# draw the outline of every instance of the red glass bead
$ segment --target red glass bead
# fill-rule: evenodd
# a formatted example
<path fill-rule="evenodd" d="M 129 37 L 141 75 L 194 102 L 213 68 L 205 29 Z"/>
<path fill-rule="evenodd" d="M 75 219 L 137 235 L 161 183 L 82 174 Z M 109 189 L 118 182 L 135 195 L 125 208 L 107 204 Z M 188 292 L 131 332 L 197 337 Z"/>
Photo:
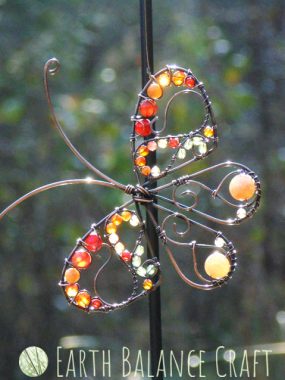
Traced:
<path fill-rule="evenodd" d="M 75 251 L 71 258 L 71 262 L 73 266 L 79 269 L 85 269 L 89 267 L 92 261 L 91 256 L 87 251 L 83 249 L 78 249 L 80 250 Z"/>
<path fill-rule="evenodd" d="M 196 83 L 195 79 L 191 76 L 188 76 L 185 80 L 185 85 L 189 88 L 193 88 L 195 87 Z"/>
<path fill-rule="evenodd" d="M 173 149 L 178 147 L 180 143 L 179 140 L 179 138 L 170 138 L 168 141 L 168 145 L 170 148 L 174 148 Z"/>
<path fill-rule="evenodd" d="M 126 250 L 121 254 L 121 258 L 126 262 L 129 262 L 130 261 L 132 257 L 132 253 Z"/>
<path fill-rule="evenodd" d="M 102 307 L 103 303 L 102 302 L 99 298 L 93 298 L 91 301 L 91 307 L 93 307 L 95 309 L 100 309 L 98 308 Z"/>
<path fill-rule="evenodd" d="M 139 112 L 143 117 L 147 118 L 155 116 L 158 110 L 158 107 L 155 101 L 151 99 L 146 99 L 142 101 L 139 106 Z"/>
<path fill-rule="evenodd" d="M 93 252 L 95 252 L 101 249 L 103 243 L 101 238 L 96 232 L 92 232 L 86 237 L 84 241 L 87 249 Z"/>
<path fill-rule="evenodd" d="M 135 124 L 135 132 L 139 135 L 144 137 L 148 136 L 152 133 L 151 124 L 149 120 L 147 119 L 140 119 L 142 120 L 138 120 Z"/>

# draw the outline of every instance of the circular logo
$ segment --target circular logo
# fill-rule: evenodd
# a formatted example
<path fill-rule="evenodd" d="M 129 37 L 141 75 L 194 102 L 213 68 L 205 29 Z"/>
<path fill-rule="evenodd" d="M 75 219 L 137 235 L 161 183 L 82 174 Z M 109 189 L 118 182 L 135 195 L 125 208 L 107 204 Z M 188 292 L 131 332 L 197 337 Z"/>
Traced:
<path fill-rule="evenodd" d="M 43 374 L 46 370 L 48 366 L 48 359 L 47 355 L 44 350 L 40 348 L 35 346 L 30 346 L 32 347 L 28 347 L 22 351 L 19 357 L 19 366 L 22 372 L 26 375 L 30 377 L 37 377 Z"/>

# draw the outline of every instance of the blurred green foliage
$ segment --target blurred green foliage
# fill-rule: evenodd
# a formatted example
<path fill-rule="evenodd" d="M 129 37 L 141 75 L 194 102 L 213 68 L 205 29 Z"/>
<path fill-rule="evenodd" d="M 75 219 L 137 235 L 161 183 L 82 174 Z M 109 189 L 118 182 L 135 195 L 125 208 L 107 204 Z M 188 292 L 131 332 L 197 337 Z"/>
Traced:
<path fill-rule="evenodd" d="M 285 308 L 285 256 L 284 221 L 285 147 L 284 130 L 285 70 L 285 2 L 280 0 L 268 1 L 181 0 L 177 2 L 156 0 L 154 4 L 154 35 L 155 69 L 172 62 L 192 69 L 204 82 L 212 100 L 220 129 L 221 142 L 219 149 L 200 166 L 230 158 L 245 163 L 260 175 L 264 190 L 262 206 L 256 217 L 245 226 L 227 229 L 225 233 L 235 242 L 240 254 L 239 269 L 229 286 L 209 294 L 189 289 L 177 278 L 163 252 L 161 258 L 164 277 L 162 289 L 164 349 L 198 349 L 215 350 L 218 344 L 234 347 L 281 341 L 285 339 L 284 324 L 276 323 L 276 314 Z M 0 197 L 2 208 L 24 193 L 42 184 L 65 178 L 79 178 L 91 175 L 71 154 L 52 128 L 43 92 L 42 71 L 44 62 L 55 55 L 62 63 L 62 73 L 51 81 L 57 111 L 70 138 L 83 153 L 103 171 L 125 183 L 133 182 L 129 145 L 130 123 L 140 85 L 140 46 L 138 1 L 62 1 L 0 0 L 0 131 Z M 60 290 L 57 286 L 63 261 L 77 238 L 87 230 L 90 224 L 122 202 L 122 194 L 93 187 L 78 187 L 70 189 L 58 189 L 28 201 L 1 222 L 0 288 L 1 296 L 1 324 L 0 369 L 1 377 L 21 379 L 17 364 L 18 356 L 24 347 L 34 344 L 45 349 L 51 362 L 55 363 L 56 347 L 64 335 L 93 335 L 99 347 L 119 349 L 124 345 L 135 348 L 148 348 L 148 313 L 146 300 L 111 315 L 90 317 L 65 306 Z M 187 106 L 181 101 L 170 116 L 177 131 L 193 122 L 191 114 L 187 116 Z M 280 360 L 275 357 L 270 379 L 279 379 L 284 372 L 284 353 Z M 55 378 L 55 367 L 50 365 L 48 377 Z M 115 287 L 118 276 L 114 276 L 109 288 Z M 259 373 L 259 380 L 265 379 L 265 373 Z"/>

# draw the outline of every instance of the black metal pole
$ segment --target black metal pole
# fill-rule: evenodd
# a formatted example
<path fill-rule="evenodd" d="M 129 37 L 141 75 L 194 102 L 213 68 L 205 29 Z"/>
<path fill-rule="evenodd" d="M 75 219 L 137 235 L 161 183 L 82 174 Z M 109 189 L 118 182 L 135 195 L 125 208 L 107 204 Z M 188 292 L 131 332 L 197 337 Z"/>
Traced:
<path fill-rule="evenodd" d="M 144 86 L 149 79 L 149 70 L 153 73 L 153 42 L 152 19 L 152 0 L 140 0 L 140 17 L 141 39 L 141 56 L 142 78 L 142 86 Z M 159 372 L 159 376 L 156 376 L 159 360 L 160 352 L 162 349 L 162 337 L 161 314 L 161 306 L 160 289 L 158 289 L 149 295 L 149 310 L 150 332 L 150 343 L 152 376 L 156 380 L 163 380 L 163 375 Z M 159 241 L 154 227 L 147 212 L 146 219 L 146 230 L 150 244 L 155 255 L 159 258 Z M 157 209 L 153 207 L 151 202 L 147 207 L 154 217 L 156 221 L 158 220 Z M 152 168 L 156 163 L 156 154 L 153 154 L 149 164 Z M 148 257 L 152 257 L 150 249 L 148 247 L 147 252 Z M 156 187 L 156 182 L 152 182 L 152 187 Z"/>

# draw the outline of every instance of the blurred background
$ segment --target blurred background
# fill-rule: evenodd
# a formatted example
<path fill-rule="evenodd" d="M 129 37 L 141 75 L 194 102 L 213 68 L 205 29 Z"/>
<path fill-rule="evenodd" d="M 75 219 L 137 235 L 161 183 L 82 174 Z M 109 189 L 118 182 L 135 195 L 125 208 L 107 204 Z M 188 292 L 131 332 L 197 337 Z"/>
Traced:
<path fill-rule="evenodd" d="M 191 69 L 204 83 L 213 103 L 221 138 L 219 147 L 210 157 L 198 164 L 200 168 L 229 159 L 244 163 L 259 174 L 263 187 L 262 206 L 255 217 L 242 226 L 223 229 L 227 236 L 234 241 L 239 253 L 239 269 L 228 286 L 213 292 L 203 292 L 191 289 L 181 282 L 162 250 L 161 257 L 164 279 L 161 287 L 162 299 L 163 340 L 165 350 L 207 350 L 205 373 L 210 380 L 217 378 L 212 354 L 220 344 L 238 350 L 247 347 L 271 347 L 274 353 L 270 357 L 270 379 L 279 380 L 284 375 L 285 335 L 285 208 L 284 204 L 285 164 L 284 112 L 285 94 L 285 2 L 280 0 L 265 1 L 183 0 L 177 1 L 155 0 L 153 6 L 155 71 L 172 62 Z M 0 200 L 2 209 L 23 194 L 40 185 L 62 179 L 86 177 L 90 174 L 70 153 L 51 125 L 43 89 L 42 70 L 46 60 L 56 55 L 62 65 L 61 73 L 51 81 L 57 111 L 69 136 L 83 154 L 105 172 L 125 184 L 134 182 L 129 142 L 131 128 L 130 117 L 133 113 L 141 86 L 139 16 L 138 1 L 103 1 L 51 0 L 41 1 L 0 0 L 0 157 Z M 122 203 L 124 197 L 119 191 L 103 190 L 97 187 L 77 186 L 47 192 L 22 204 L 1 222 L 0 286 L 1 302 L 0 325 L 0 378 L 23 379 L 17 363 L 19 354 L 25 347 L 35 345 L 42 347 L 49 355 L 50 365 L 43 379 L 56 378 L 56 347 L 112 349 L 115 353 L 113 379 L 121 379 L 118 354 L 124 345 L 134 350 L 148 350 L 148 301 L 144 299 L 128 308 L 109 315 L 88 315 L 67 306 L 58 284 L 64 259 L 72 248 L 77 238 L 85 233 L 91 224 Z M 178 103 L 170 117 L 177 131 L 193 121 L 184 103 Z M 109 290 L 115 289 L 120 280 L 120 273 L 110 275 Z M 267 378 L 265 368 L 261 363 L 257 373 L 258 380 Z M 226 362 L 221 364 L 227 372 Z"/>

